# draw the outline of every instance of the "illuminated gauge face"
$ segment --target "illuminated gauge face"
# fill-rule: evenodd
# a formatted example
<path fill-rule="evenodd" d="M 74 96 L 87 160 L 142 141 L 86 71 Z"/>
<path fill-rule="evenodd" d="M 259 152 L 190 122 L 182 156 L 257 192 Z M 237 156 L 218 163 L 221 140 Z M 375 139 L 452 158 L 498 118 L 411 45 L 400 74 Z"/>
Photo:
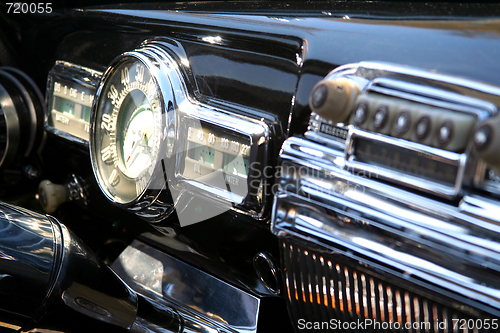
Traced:
<path fill-rule="evenodd" d="M 134 58 L 126 57 L 110 70 L 105 76 L 95 112 L 94 124 L 91 143 L 91 149 L 94 171 L 101 188 L 111 201 L 121 204 L 133 203 L 139 199 L 147 187 L 154 173 L 158 161 L 162 130 L 162 115 L 159 91 L 154 77 L 143 62 Z"/>

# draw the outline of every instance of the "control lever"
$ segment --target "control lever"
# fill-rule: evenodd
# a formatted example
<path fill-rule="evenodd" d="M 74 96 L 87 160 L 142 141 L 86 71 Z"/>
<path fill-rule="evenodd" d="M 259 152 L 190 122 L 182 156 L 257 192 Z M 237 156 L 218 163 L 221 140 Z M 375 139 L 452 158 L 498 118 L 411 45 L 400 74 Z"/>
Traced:
<path fill-rule="evenodd" d="M 68 201 L 73 201 L 81 203 L 84 207 L 88 205 L 88 191 L 86 183 L 82 178 L 76 175 L 72 174 L 67 182 L 61 185 L 52 183 L 50 180 L 42 180 L 39 185 L 37 198 L 45 212 L 50 214 L 55 212 L 60 205 Z"/>

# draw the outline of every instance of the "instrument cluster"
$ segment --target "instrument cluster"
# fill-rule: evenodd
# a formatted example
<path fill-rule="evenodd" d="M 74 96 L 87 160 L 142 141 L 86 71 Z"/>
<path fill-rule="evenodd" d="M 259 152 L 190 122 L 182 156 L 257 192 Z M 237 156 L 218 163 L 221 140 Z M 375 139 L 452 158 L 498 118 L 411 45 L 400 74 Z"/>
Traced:
<path fill-rule="evenodd" d="M 98 83 L 102 76 L 101 72 L 63 61 L 57 61 L 54 67 L 49 71 L 47 86 L 46 102 L 48 111 L 46 116 L 45 129 L 49 132 L 83 144 L 88 144 L 90 128 L 90 118 L 92 106 Z"/>
<path fill-rule="evenodd" d="M 99 187 L 110 202 L 152 221 L 158 221 L 170 214 L 177 203 L 192 197 L 200 197 L 213 203 L 224 209 L 231 209 L 260 219 L 266 211 L 265 192 L 269 182 L 265 179 L 263 170 L 267 164 L 272 123 L 262 118 L 256 119 L 248 116 L 243 107 L 200 102 L 195 96 L 187 60 L 172 50 L 167 42 L 154 40 L 144 42 L 140 47 L 116 57 L 104 73 L 62 61 L 56 62 L 48 77 L 46 128 L 49 132 L 89 148 L 93 171 Z"/>

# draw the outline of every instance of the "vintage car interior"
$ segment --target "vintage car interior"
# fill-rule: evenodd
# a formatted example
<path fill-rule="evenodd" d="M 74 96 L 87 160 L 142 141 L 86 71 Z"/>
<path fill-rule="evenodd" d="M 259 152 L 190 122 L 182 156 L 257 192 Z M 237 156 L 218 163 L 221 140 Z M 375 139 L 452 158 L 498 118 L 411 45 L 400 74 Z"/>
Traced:
<path fill-rule="evenodd" d="M 7 332 L 303 332 L 500 332 L 500 6 L 493 4 L 401 2 L 132 2 L 75 0 L 56 3 L 13 2 L 0 4 L 0 329 Z"/>

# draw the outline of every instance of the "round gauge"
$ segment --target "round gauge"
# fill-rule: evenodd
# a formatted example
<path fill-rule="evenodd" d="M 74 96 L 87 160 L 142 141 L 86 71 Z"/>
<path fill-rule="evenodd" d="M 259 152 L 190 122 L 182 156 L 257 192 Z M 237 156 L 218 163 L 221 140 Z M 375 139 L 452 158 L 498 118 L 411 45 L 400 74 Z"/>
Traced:
<path fill-rule="evenodd" d="M 143 195 L 155 174 L 158 163 L 161 159 L 160 152 L 165 125 L 164 114 L 164 101 L 158 84 L 156 75 L 157 69 L 139 56 L 127 54 L 116 61 L 105 74 L 98 92 L 93 114 L 90 147 L 94 171 L 100 187 L 108 198 L 115 203 L 127 205 L 136 204 Z"/>

